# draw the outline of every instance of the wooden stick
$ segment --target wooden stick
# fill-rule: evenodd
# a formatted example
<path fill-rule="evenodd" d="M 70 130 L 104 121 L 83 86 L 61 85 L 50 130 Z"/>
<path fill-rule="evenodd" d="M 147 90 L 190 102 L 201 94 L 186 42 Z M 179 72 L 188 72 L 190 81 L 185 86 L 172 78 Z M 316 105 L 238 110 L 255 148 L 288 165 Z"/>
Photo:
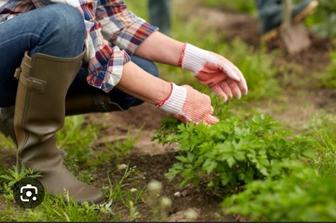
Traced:
<path fill-rule="evenodd" d="M 283 25 L 285 29 L 290 28 L 292 24 L 292 11 L 293 7 L 292 0 L 283 0 L 284 4 L 283 2 Z"/>

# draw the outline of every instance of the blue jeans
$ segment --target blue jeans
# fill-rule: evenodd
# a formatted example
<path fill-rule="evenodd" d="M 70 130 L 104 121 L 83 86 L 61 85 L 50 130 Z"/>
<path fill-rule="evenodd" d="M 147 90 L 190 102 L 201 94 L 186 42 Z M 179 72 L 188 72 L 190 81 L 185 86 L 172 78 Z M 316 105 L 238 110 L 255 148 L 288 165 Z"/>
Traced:
<path fill-rule="evenodd" d="M 16 93 L 18 82 L 14 77 L 15 70 L 20 64 L 25 52 L 28 51 L 30 56 L 39 53 L 60 57 L 73 57 L 78 55 L 83 51 L 84 45 L 84 38 L 85 28 L 82 16 L 75 8 L 64 4 L 54 4 L 43 8 L 33 10 L 19 15 L 5 22 L 0 24 L 0 107 L 6 107 L 15 105 Z M 88 85 L 86 81 L 87 69 L 83 66 L 70 88 L 68 95 L 85 94 L 106 94 L 100 90 Z M 141 101 L 115 88 L 108 94 L 112 101 L 119 104 L 124 109 L 141 104 Z M 158 76 L 158 71 L 156 66 L 151 62 L 133 55 L 132 61 L 145 70 L 153 75 Z"/>

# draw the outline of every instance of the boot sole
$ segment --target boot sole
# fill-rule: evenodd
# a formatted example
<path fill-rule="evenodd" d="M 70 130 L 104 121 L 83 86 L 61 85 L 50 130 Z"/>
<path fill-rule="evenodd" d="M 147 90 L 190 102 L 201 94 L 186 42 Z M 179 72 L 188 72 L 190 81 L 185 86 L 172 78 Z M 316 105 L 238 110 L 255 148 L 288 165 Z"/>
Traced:
<path fill-rule="evenodd" d="M 318 6 L 319 4 L 320 3 L 316 0 L 314 0 L 300 13 L 296 16 L 295 16 L 293 20 L 294 24 L 297 24 L 301 22 L 308 16 L 312 14 Z M 261 41 L 266 42 L 268 42 L 276 38 L 280 35 L 281 28 L 279 27 L 276 28 L 266 33 L 261 37 Z"/>

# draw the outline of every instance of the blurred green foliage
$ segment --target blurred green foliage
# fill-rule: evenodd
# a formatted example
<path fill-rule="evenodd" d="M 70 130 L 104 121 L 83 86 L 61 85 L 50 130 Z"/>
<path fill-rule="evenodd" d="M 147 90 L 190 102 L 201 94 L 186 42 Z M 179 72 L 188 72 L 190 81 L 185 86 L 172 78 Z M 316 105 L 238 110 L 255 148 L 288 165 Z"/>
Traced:
<path fill-rule="evenodd" d="M 248 185 L 244 192 L 232 196 L 226 199 L 223 206 L 227 213 L 238 214 L 242 215 L 250 219 L 261 221 L 301 221 L 305 222 L 320 221 L 336 221 L 336 192 L 335 188 L 336 180 L 334 177 L 323 177 L 318 175 L 313 169 L 302 166 L 298 164 L 293 174 L 287 177 L 275 180 L 269 179 L 265 181 L 256 181 Z"/>
<path fill-rule="evenodd" d="M 330 54 L 330 63 L 326 69 L 326 70 L 319 74 L 319 78 L 323 87 L 329 88 L 336 89 L 336 51 L 332 51 Z"/>
<path fill-rule="evenodd" d="M 252 14 L 254 14 L 256 10 L 255 4 L 255 0 L 236 0 L 232 1 L 222 0 L 206 0 L 201 2 L 206 6 L 221 9 L 231 10 L 241 12 Z"/>
<path fill-rule="evenodd" d="M 306 24 L 310 26 L 316 32 L 323 36 L 328 37 L 336 37 L 336 25 L 335 27 L 336 21 L 336 1 L 324 0 L 319 0 L 320 5 L 315 13 L 306 19 Z"/>

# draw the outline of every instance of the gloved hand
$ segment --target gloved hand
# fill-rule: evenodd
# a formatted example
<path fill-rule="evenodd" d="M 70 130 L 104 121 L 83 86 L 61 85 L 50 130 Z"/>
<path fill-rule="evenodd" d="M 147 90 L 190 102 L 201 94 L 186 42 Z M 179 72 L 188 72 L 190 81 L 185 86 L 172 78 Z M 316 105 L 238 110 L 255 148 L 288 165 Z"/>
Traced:
<path fill-rule="evenodd" d="M 237 67 L 225 58 L 217 54 L 201 49 L 190 44 L 185 44 L 185 45 L 180 58 L 179 63 L 181 67 L 194 73 L 196 78 L 203 84 L 208 85 L 209 87 L 226 101 L 234 96 L 239 99 L 240 99 L 243 94 L 247 94 L 248 90 L 247 84 L 245 79 L 243 75 Z"/>
<path fill-rule="evenodd" d="M 165 111 L 174 115 L 180 120 L 184 122 L 190 122 L 198 124 L 198 123 L 202 123 L 211 125 L 215 124 L 219 121 L 216 117 L 212 115 L 214 111 L 212 106 L 210 97 L 197 91 L 189 86 L 179 86 L 172 84 L 171 93 L 167 99 L 158 104 L 158 107 Z"/>

